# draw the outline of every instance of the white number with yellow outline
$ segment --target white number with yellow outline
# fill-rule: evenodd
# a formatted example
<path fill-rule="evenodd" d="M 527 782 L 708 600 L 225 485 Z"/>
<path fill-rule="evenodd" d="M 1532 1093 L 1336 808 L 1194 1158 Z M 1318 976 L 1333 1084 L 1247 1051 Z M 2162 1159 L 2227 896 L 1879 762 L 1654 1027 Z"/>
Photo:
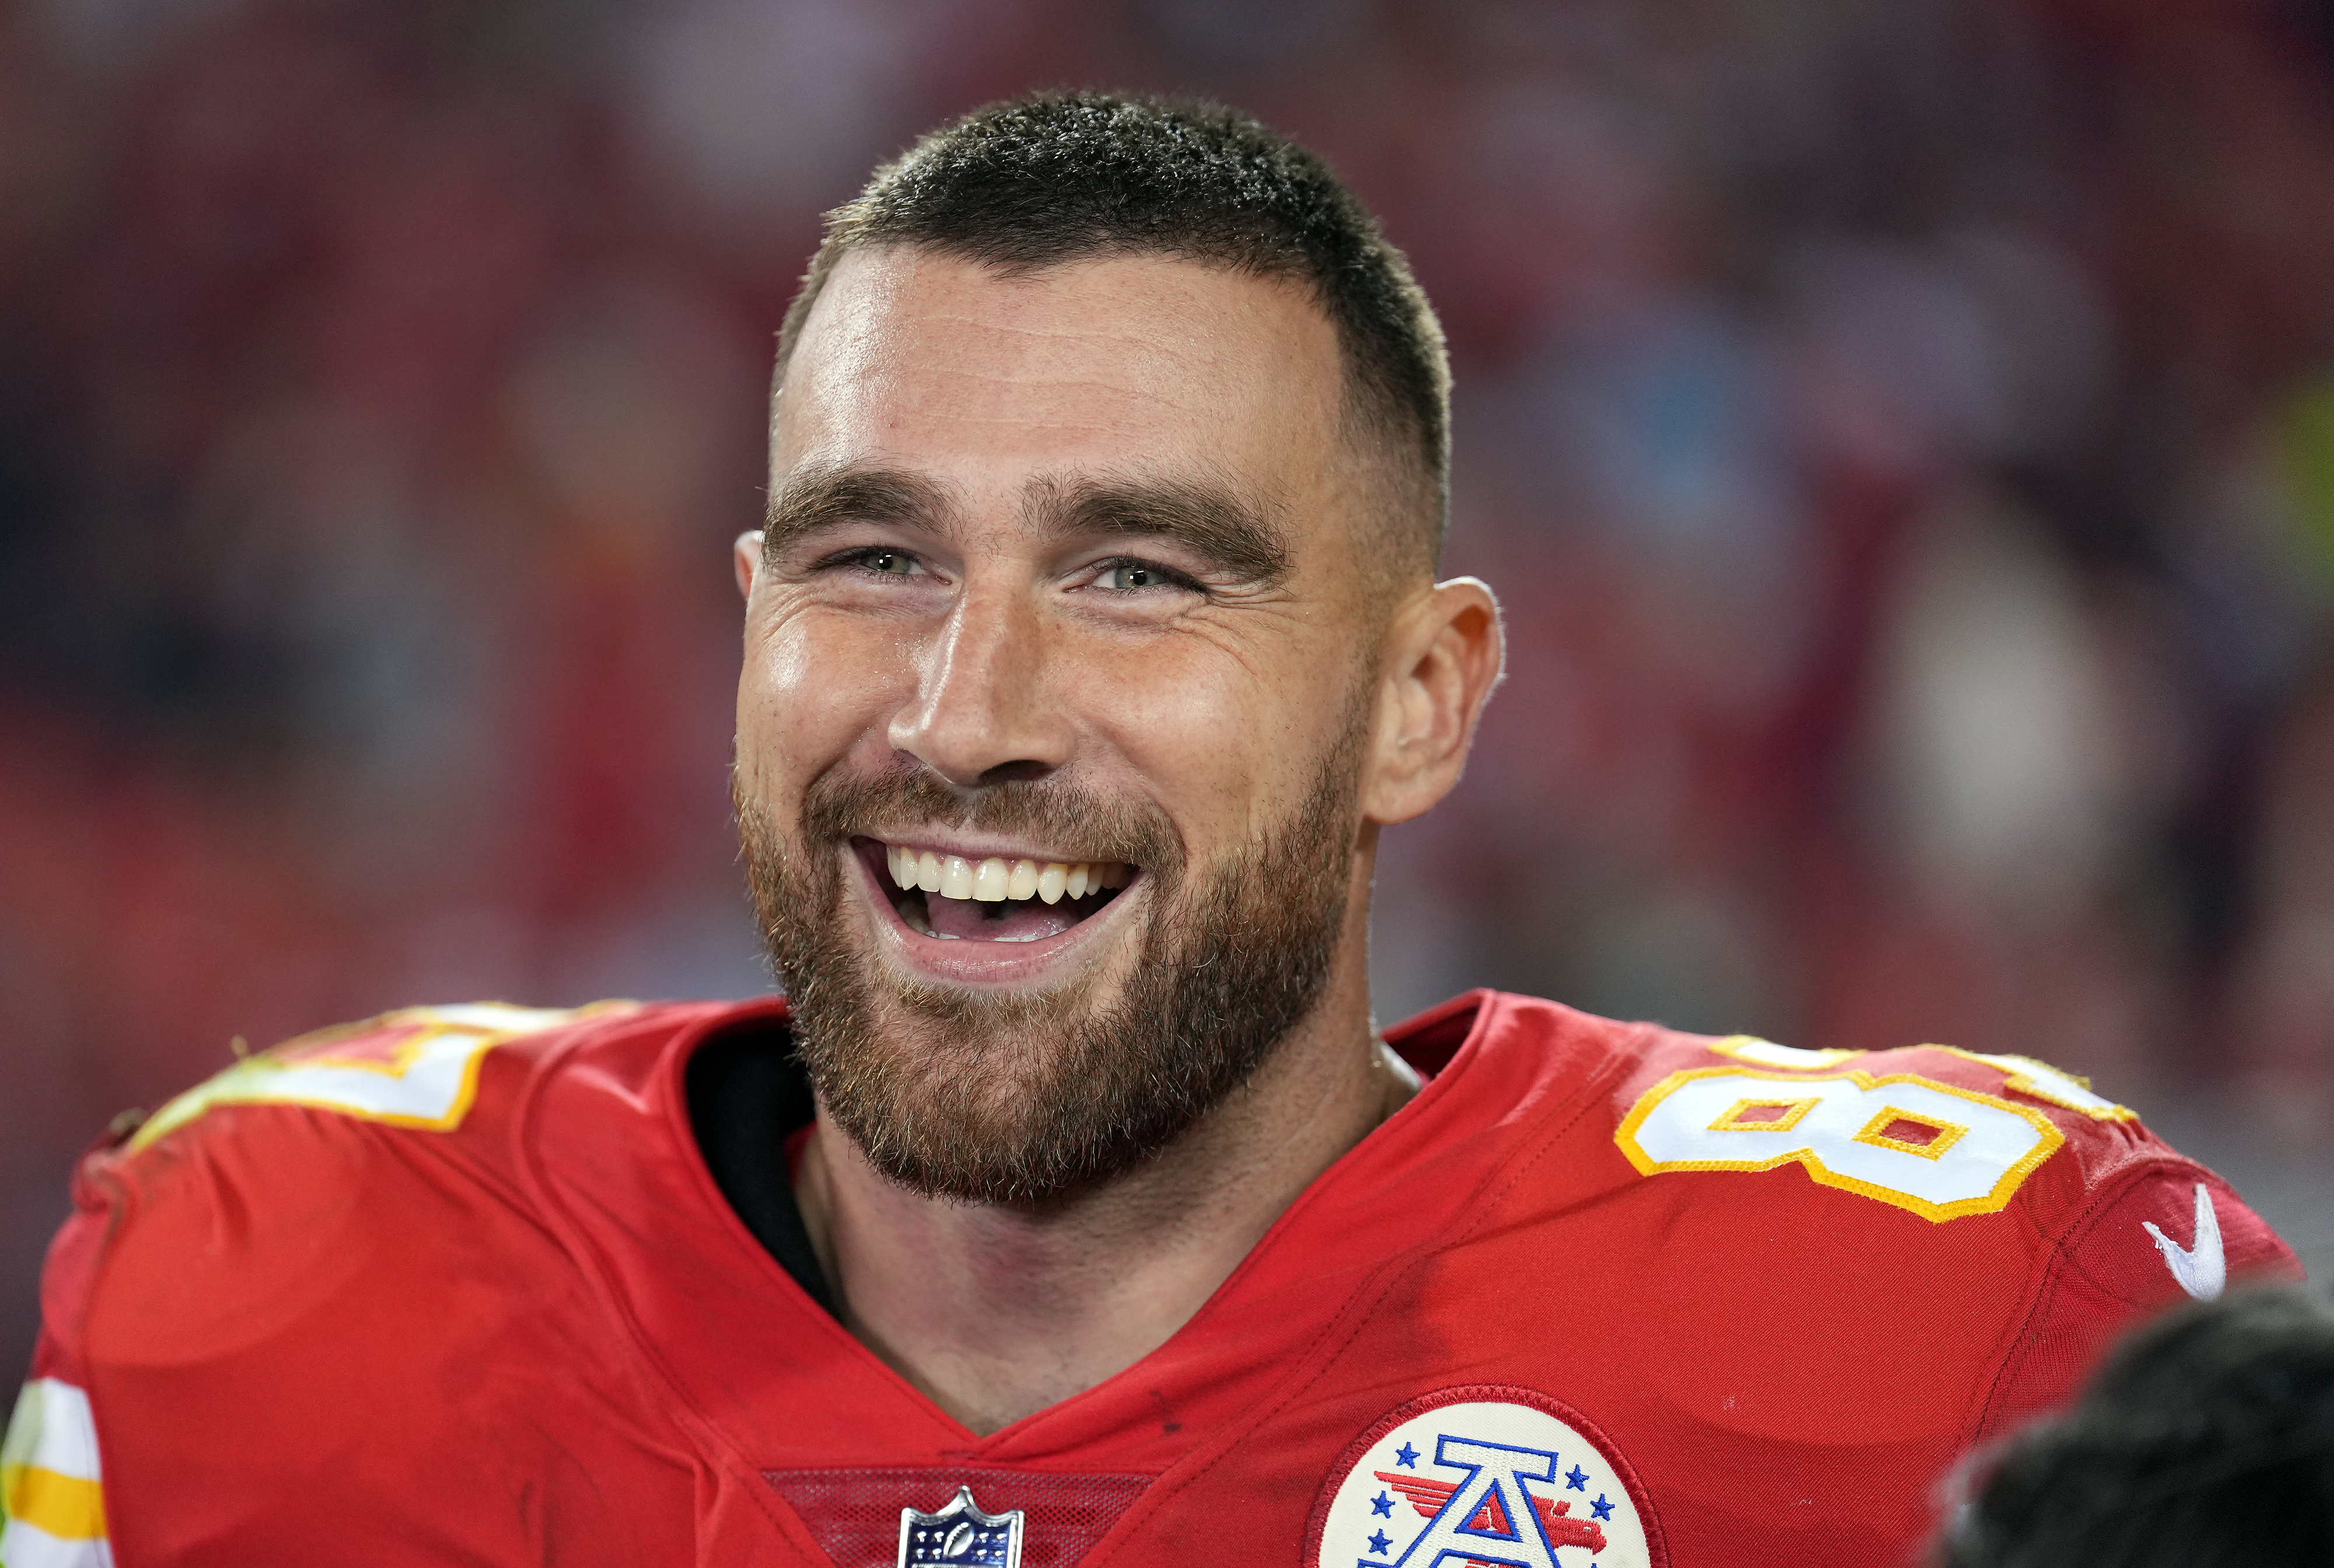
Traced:
<path fill-rule="evenodd" d="M 493 1046 L 607 1011 L 632 1008 L 632 1003 L 612 1001 L 576 1010 L 525 1008 L 493 1002 L 412 1008 L 297 1039 L 245 1060 L 167 1104 L 137 1130 L 131 1147 L 141 1147 L 217 1105 L 238 1103 L 298 1104 L 409 1128 L 443 1131 L 459 1125 L 472 1100 L 482 1058 Z"/>
<path fill-rule="evenodd" d="M 2001 1210 L 2027 1176 L 2060 1147 L 2064 1137 L 2044 1114 L 2001 1099 L 1910 1074 L 1771 1070 L 1728 1066 L 1680 1071 L 1654 1086 L 1639 1099 L 1616 1132 L 1615 1142 L 1643 1175 L 1678 1171 L 1762 1171 L 1798 1162 L 1814 1180 L 1894 1205 L 1934 1222 Z"/>

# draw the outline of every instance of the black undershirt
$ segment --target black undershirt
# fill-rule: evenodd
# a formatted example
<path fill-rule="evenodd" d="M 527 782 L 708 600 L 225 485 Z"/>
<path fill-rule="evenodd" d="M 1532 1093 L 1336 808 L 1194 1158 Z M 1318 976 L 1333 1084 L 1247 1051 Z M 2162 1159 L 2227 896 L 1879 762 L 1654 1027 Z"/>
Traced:
<path fill-rule="evenodd" d="M 767 1020 L 726 1029 L 702 1042 L 688 1063 L 685 1080 L 687 1108 L 696 1140 L 719 1189 L 752 1234 L 813 1300 L 832 1315 L 834 1304 L 794 1195 L 785 1147 L 793 1134 L 814 1120 L 815 1100 L 785 1024 Z"/>

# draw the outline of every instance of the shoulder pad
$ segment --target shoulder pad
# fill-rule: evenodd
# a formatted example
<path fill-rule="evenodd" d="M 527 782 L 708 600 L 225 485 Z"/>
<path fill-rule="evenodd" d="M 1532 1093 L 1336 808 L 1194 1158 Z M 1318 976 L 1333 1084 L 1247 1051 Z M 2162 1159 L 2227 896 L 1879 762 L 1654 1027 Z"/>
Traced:
<path fill-rule="evenodd" d="M 1756 1067 L 1800 1071 L 1832 1070 L 1847 1065 L 1880 1072 L 1910 1066 L 1914 1053 L 1939 1053 L 1980 1066 L 1975 1075 L 1946 1069 L 1946 1076 L 1982 1089 L 1996 1086 L 2102 1120 L 2135 1120 L 2138 1113 L 2102 1098 L 2092 1089 L 2089 1080 L 2024 1056 L 1978 1052 L 1932 1043 L 1878 1053 L 1789 1047 L 1742 1034 L 1702 1042 L 1704 1050 Z M 1942 1063 L 1925 1062 L 1933 1077 Z"/>

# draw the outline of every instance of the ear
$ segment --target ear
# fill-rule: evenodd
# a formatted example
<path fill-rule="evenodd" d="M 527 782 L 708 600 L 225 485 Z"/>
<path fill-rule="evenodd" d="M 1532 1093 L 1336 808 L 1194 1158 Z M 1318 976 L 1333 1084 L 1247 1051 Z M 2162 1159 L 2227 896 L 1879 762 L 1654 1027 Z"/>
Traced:
<path fill-rule="evenodd" d="M 1365 819 L 1380 825 L 1401 822 L 1423 813 L 1446 796 L 1461 774 L 1483 705 L 1501 675 L 1504 658 L 1503 634 L 1498 603 L 1487 585 L 1471 576 L 1439 584 L 1401 606 L 1390 628 L 1380 684 L 1377 727 L 1362 798 Z"/>
<path fill-rule="evenodd" d="M 749 530 L 738 536 L 733 546 L 733 567 L 737 583 L 742 597 L 749 599 L 755 576 L 761 559 L 764 534 L 759 530 Z"/>

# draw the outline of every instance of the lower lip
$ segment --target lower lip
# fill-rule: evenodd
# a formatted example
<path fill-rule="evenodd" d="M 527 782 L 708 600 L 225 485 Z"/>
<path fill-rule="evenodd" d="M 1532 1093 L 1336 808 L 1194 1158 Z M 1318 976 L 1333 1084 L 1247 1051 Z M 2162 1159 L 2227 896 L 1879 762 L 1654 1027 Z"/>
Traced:
<path fill-rule="evenodd" d="M 846 848 L 863 877 L 863 893 L 873 908 L 879 938 L 899 963 L 921 978 L 952 984 L 1013 989 L 1036 989 L 1057 983 L 1086 959 L 1086 950 L 1105 938 L 1133 898 L 1147 889 L 1148 877 L 1140 872 L 1118 895 L 1080 923 L 1050 936 L 1018 942 L 940 938 L 925 934 L 908 925 L 891 898 L 880 846 Z"/>

